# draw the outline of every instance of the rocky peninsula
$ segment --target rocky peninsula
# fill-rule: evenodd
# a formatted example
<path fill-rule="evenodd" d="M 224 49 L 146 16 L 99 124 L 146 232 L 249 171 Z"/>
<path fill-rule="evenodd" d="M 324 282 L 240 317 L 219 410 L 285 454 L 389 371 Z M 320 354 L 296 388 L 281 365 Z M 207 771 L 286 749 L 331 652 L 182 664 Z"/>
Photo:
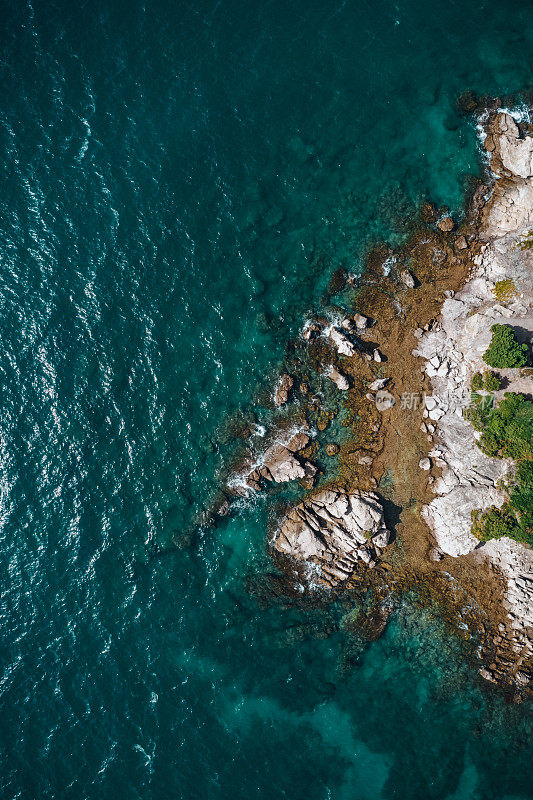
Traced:
<path fill-rule="evenodd" d="M 505 536 L 481 542 L 474 534 L 472 514 L 500 508 L 507 500 L 516 468 L 513 458 L 493 457 L 479 448 L 479 434 L 468 419 L 473 376 L 487 369 L 483 357 L 490 344 L 494 324 L 510 325 L 520 342 L 530 344 L 533 330 L 533 248 L 527 245 L 533 226 L 533 125 L 517 121 L 494 100 L 476 119 L 486 158 L 485 174 L 468 201 L 463 220 L 457 222 L 444 210 L 426 203 L 402 248 L 374 247 L 360 280 L 350 273 L 334 276 L 335 290 L 352 289 L 352 308 L 333 306 L 306 321 L 298 340 L 289 346 L 284 370 L 272 391 L 273 421 L 260 449 L 254 445 L 232 470 L 224 488 L 223 512 L 231 495 L 249 496 L 270 486 L 298 483 L 307 494 L 296 503 L 289 501 L 269 532 L 268 545 L 277 566 L 305 592 L 327 591 L 336 596 L 372 598 L 372 608 L 390 606 L 406 591 L 415 591 L 428 603 L 438 604 L 454 632 L 475 643 L 481 676 L 515 693 L 515 700 L 528 693 L 533 666 L 533 551 L 523 542 Z M 499 388 L 489 394 L 496 406 L 508 391 L 531 398 L 533 383 L 530 369 L 503 368 L 493 377 Z M 336 423 L 337 441 L 324 441 Z"/>

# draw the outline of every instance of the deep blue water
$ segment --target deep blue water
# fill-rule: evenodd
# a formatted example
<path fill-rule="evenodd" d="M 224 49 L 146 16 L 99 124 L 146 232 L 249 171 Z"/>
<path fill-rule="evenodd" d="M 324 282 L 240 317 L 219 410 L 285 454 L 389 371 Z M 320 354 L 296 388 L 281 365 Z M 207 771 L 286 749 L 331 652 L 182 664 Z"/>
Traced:
<path fill-rule="evenodd" d="M 334 268 L 360 269 L 366 246 L 377 237 L 397 241 L 415 204 L 428 197 L 459 212 L 467 175 L 480 171 L 474 128 L 453 111 L 454 96 L 465 88 L 505 95 L 531 83 L 533 13 L 529 0 L 449 2 L 279 2 L 58 2 L 4 3 L 0 25 L 0 309 L 1 751 L 0 797 L 11 798 L 117 798 L 376 800 L 380 798 L 514 799 L 531 798 L 531 720 L 525 707 L 509 705 L 483 685 L 434 615 L 404 605 L 379 641 L 365 648 L 347 633 L 340 609 L 310 612 L 261 607 L 244 582 L 269 570 L 263 541 L 271 506 L 266 498 L 241 509 L 217 529 L 193 534 L 190 547 L 175 548 L 215 490 L 224 455 L 219 433 L 228 414 L 249 404 L 258 387 L 265 386 L 283 358 L 284 343 L 320 299 Z"/>

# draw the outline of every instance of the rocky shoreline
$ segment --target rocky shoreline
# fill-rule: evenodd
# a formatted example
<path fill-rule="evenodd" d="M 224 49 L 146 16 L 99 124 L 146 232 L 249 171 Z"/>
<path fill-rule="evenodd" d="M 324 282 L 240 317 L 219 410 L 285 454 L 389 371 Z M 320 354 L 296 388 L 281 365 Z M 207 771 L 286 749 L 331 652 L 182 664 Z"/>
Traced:
<path fill-rule="evenodd" d="M 491 169 L 498 179 L 491 198 L 484 208 L 478 224 L 481 245 L 473 260 L 470 276 L 460 292 L 445 300 L 439 320 L 433 331 L 421 333 L 414 354 L 426 359 L 425 370 L 432 383 L 432 402 L 442 412 L 436 425 L 435 444 L 429 455 L 440 468 L 441 474 L 432 487 L 437 497 L 421 510 L 441 552 L 457 558 L 473 552 L 479 560 L 487 559 L 501 574 L 505 582 L 504 605 L 511 625 L 503 625 L 513 648 L 525 662 L 533 655 L 533 552 L 520 543 L 506 537 L 481 543 L 471 533 L 471 511 L 501 506 L 506 496 L 500 485 L 513 469 L 512 460 L 487 457 L 477 446 L 474 430 L 463 414 L 470 401 L 470 382 L 474 374 L 485 367 L 482 357 L 491 342 L 491 326 L 496 323 L 510 325 L 528 345 L 533 340 L 533 254 L 520 246 L 533 221 L 533 135 L 521 133 L 514 119 L 508 113 L 499 113 L 487 125 L 484 143 L 491 156 Z M 533 382 L 530 371 L 508 369 L 498 371 L 505 388 L 495 393 L 498 400 L 507 390 L 531 395 Z M 496 285 L 504 281 L 511 288 L 502 302 L 495 297 Z M 484 676 L 494 681 L 494 671 L 485 669 Z M 528 677 L 519 670 L 517 679 L 524 684 Z"/>
<path fill-rule="evenodd" d="M 272 485 L 297 481 L 307 493 L 298 503 L 289 505 L 268 538 L 275 563 L 305 592 L 366 593 L 387 604 L 411 587 L 442 607 L 456 631 L 477 641 L 481 676 L 524 695 L 533 669 L 533 552 L 523 545 L 507 538 L 481 543 L 471 533 L 471 510 L 501 505 L 505 498 L 501 482 L 513 470 L 509 460 L 489 458 L 477 447 L 474 429 L 462 416 L 470 397 L 470 382 L 490 341 L 490 326 L 499 321 L 516 326 L 529 343 L 533 329 L 533 255 L 517 246 L 533 224 L 533 125 L 520 125 L 494 105 L 478 119 L 490 165 L 485 181 L 476 188 L 459 228 L 444 210 L 426 204 L 406 244 L 394 252 L 385 246 L 374 249 L 361 280 L 345 274 L 343 285 L 354 287 L 355 308 L 348 314 L 335 308 L 306 322 L 272 394 L 272 405 L 282 417 L 272 427 L 260 452 L 251 450 L 233 471 L 225 487 L 226 496 L 246 496 Z M 511 371 L 501 376 L 512 391 L 531 394 L 532 376 Z M 467 624 L 459 617 L 449 580 L 460 586 L 467 606 L 475 609 Z M 494 286 L 501 280 L 510 281 L 516 292 L 497 301 Z M 348 435 L 324 441 L 335 419 Z M 332 476 L 324 465 L 329 460 L 335 465 Z"/>

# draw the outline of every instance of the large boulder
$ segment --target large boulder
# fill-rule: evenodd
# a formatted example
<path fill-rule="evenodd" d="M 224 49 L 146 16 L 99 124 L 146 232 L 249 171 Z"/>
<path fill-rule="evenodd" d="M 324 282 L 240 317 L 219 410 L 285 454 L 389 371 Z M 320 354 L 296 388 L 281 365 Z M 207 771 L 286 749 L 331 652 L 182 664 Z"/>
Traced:
<path fill-rule="evenodd" d="M 329 337 L 334 344 L 339 354 L 350 357 L 354 355 L 356 350 L 355 346 L 350 340 L 346 334 L 333 327 L 332 327 L 329 333 Z"/>
<path fill-rule="evenodd" d="M 367 328 L 369 324 L 369 321 L 367 317 L 359 313 L 355 313 L 353 317 L 354 322 L 358 330 L 363 330 Z"/>
<path fill-rule="evenodd" d="M 415 287 L 415 281 L 410 271 L 406 269 L 400 272 L 399 276 L 400 280 L 406 287 L 411 289 Z"/>
<path fill-rule="evenodd" d="M 376 392 L 375 399 L 375 404 L 378 411 L 384 411 L 392 408 L 395 404 L 395 399 L 393 395 L 388 391 L 383 389 Z"/>
<path fill-rule="evenodd" d="M 329 377 L 335 384 L 339 390 L 345 391 L 349 389 L 349 384 L 348 379 L 333 366 L 329 370 Z"/>
<path fill-rule="evenodd" d="M 316 468 L 308 462 L 301 462 L 287 446 L 281 443 L 274 443 L 263 453 L 262 463 L 259 473 L 264 479 L 279 483 L 301 479 L 316 474 Z"/>
<path fill-rule="evenodd" d="M 311 582 L 332 587 L 347 579 L 357 566 L 373 567 L 378 557 L 377 548 L 382 549 L 390 543 L 391 536 L 385 524 L 382 506 L 375 494 L 356 491 L 349 494 L 341 490 L 324 489 L 309 499 L 301 502 L 292 508 L 281 522 L 273 537 L 273 544 L 276 550 L 295 559 L 307 567 Z"/>

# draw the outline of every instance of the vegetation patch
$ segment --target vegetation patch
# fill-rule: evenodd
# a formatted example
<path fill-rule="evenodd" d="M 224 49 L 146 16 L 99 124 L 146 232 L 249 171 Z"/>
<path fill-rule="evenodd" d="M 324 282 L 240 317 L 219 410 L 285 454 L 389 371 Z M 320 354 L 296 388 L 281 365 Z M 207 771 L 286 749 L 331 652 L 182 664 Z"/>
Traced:
<path fill-rule="evenodd" d="M 504 398 L 497 407 L 493 407 L 490 403 L 484 402 L 477 403 L 466 410 L 465 415 L 475 429 L 482 433 L 477 445 L 488 455 L 494 457 L 517 459 L 533 459 L 533 402 L 527 400 L 524 395 L 510 392 L 505 394 Z"/>
<path fill-rule="evenodd" d="M 514 280 L 510 279 L 504 279 L 497 282 L 493 291 L 494 297 L 501 302 L 506 302 L 516 296 L 517 292 Z"/>
<path fill-rule="evenodd" d="M 483 376 L 481 372 L 477 372 L 472 376 L 471 383 L 471 388 L 474 392 L 479 390 L 483 388 Z"/>
<path fill-rule="evenodd" d="M 496 408 L 487 403 L 478 403 L 467 409 L 465 415 L 477 430 L 482 433 L 477 445 L 489 456 L 512 458 L 518 462 L 514 485 L 508 487 L 509 497 L 500 510 L 494 506 L 484 513 L 478 510 L 472 512 L 472 534 L 483 541 L 504 536 L 533 545 L 533 403 L 523 395 L 515 393 L 507 393 Z"/>
<path fill-rule="evenodd" d="M 483 388 L 487 391 L 498 391 L 501 386 L 501 381 L 499 377 L 495 372 L 491 371 L 486 371 L 483 376 Z"/>
<path fill-rule="evenodd" d="M 519 464 L 516 477 L 516 483 L 510 493 L 509 499 L 500 509 L 493 505 L 486 513 L 479 510 L 472 511 L 472 533 L 477 538 L 484 541 L 505 536 L 518 541 L 533 545 L 533 461 L 524 461 Z"/>
<path fill-rule="evenodd" d="M 507 325 L 496 324 L 491 327 L 492 335 L 491 344 L 483 356 L 483 360 L 490 366 L 496 368 L 519 368 L 525 366 L 528 360 L 528 346 L 524 343 L 519 343 L 511 327 Z"/>

